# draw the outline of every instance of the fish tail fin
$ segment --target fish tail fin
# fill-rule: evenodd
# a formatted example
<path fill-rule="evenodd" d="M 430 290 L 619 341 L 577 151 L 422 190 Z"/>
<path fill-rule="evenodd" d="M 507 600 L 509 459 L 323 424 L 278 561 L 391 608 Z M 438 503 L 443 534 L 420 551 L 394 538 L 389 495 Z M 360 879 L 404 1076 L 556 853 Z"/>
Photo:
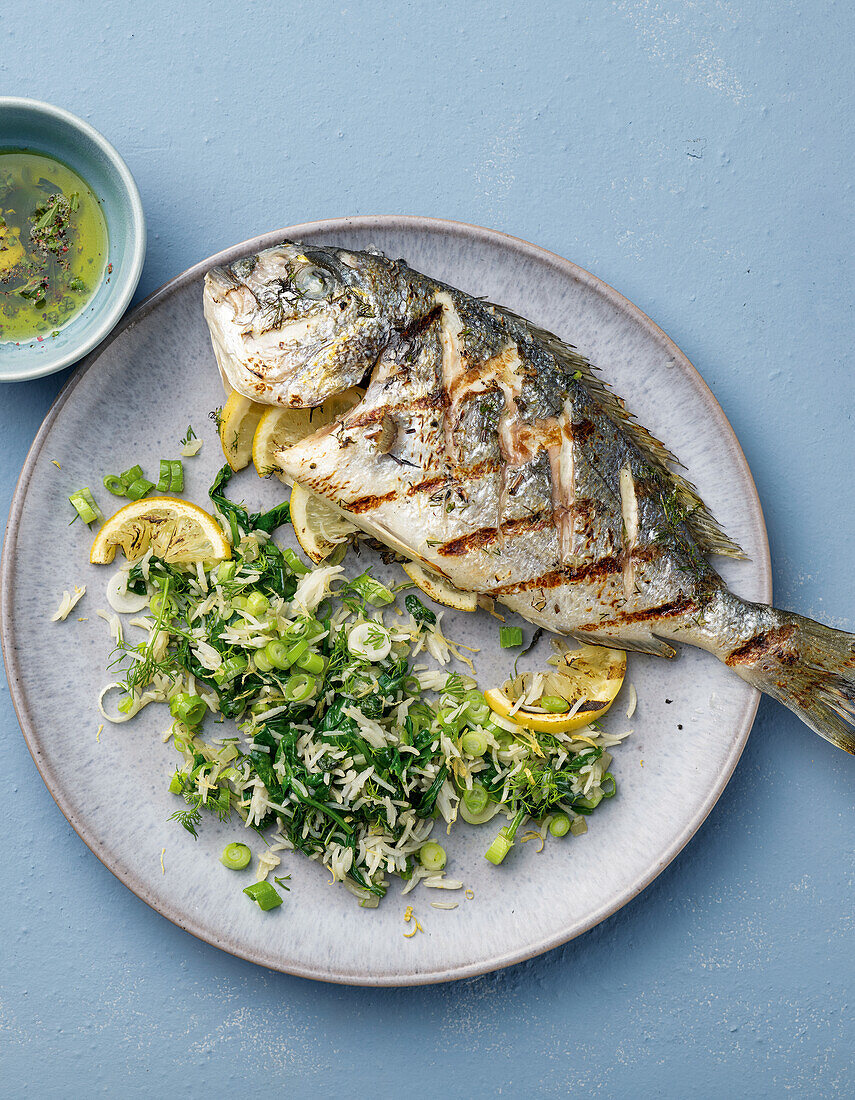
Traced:
<path fill-rule="evenodd" d="M 746 681 L 785 705 L 813 730 L 828 741 L 850 753 L 855 755 L 855 635 L 832 628 L 793 613 L 775 611 L 775 624 L 764 628 L 725 657 L 725 662 Z"/>

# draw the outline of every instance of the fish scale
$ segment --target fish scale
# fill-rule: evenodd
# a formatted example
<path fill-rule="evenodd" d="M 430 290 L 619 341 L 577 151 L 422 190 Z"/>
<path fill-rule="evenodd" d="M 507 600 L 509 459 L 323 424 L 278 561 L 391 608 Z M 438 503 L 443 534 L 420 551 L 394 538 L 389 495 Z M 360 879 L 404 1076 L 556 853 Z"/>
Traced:
<path fill-rule="evenodd" d="M 218 365 L 232 387 L 260 402 L 303 407 L 320 405 L 329 397 L 367 380 L 364 399 L 332 424 L 277 454 L 283 473 L 335 504 L 361 528 L 404 556 L 444 575 L 459 588 L 495 599 L 542 627 L 591 642 L 673 657 L 672 642 L 684 642 L 712 652 L 742 678 L 787 705 L 818 733 L 850 752 L 855 751 L 855 637 L 794 614 L 743 600 L 728 590 L 706 555 L 743 556 L 738 546 L 723 533 L 667 448 L 642 428 L 577 349 L 505 308 L 485 302 L 375 253 L 285 243 L 207 275 L 203 301 Z"/>

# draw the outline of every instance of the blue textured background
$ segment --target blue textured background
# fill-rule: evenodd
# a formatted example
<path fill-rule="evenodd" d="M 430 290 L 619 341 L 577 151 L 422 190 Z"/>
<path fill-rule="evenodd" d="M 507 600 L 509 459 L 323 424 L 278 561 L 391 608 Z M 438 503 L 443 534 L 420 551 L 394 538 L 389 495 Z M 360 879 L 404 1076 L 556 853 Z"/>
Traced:
<path fill-rule="evenodd" d="M 740 0 L 592 0 L 588 2 L 336 2 L 150 0 L 124 5 L 68 0 L 41 9 L 24 0 L 5 0 L 0 11 L 0 92 L 50 100 L 85 117 L 117 145 L 136 176 L 147 212 L 150 246 L 138 298 L 198 259 L 260 231 L 314 218 L 352 213 L 423 213 L 494 226 L 551 248 L 603 277 L 647 311 L 689 355 L 717 396 L 743 444 L 764 505 L 772 547 L 777 602 L 853 630 L 852 219 L 852 7 L 843 3 Z M 399 992 L 328 987 L 260 970 L 188 937 L 138 901 L 84 848 L 51 801 L 24 746 L 4 683 L 0 695 L 3 760 L 0 777 L 0 1095 L 226 1096 L 248 1083 L 254 1093 L 461 1096 L 582 1093 L 620 1097 L 705 1095 L 832 1097 L 853 1091 L 853 799 L 855 764 L 765 699 L 742 761 L 716 809 L 684 853 L 645 893 L 590 934 L 530 964 L 461 984 Z M 64 376 L 0 388 L 0 491 L 5 509 L 25 453 Z"/>

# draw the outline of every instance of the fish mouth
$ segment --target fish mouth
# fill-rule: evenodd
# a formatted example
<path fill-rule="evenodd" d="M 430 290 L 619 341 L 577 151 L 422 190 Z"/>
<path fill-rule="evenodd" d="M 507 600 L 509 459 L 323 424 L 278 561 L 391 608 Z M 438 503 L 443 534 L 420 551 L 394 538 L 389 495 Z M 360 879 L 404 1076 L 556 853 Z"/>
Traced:
<path fill-rule="evenodd" d="M 206 274 L 203 287 L 203 301 L 206 317 L 214 318 L 216 309 L 228 309 L 232 312 L 228 318 L 229 322 L 240 314 L 259 307 L 255 296 L 246 284 L 242 282 L 226 267 L 214 267 Z"/>

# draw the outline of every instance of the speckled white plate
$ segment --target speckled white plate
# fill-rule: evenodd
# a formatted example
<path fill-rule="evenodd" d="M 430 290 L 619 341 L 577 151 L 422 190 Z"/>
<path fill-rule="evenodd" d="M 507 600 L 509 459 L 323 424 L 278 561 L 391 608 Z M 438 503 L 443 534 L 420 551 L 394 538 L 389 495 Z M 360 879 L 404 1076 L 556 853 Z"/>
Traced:
<path fill-rule="evenodd" d="M 403 901 L 395 884 L 378 910 L 363 910 L 316 864 L 287 853 L 282 870 L 293 875 L 284 906 L 264 915 L 242 895 L 239 878 L 217 862 L 223 844 L 239 836 L 240 828 L 206 821 L 197 842 L 168 819 L 177 805 L 166 784 L 177 755 L 159 736 L 167 723 L 163 708 L 150 707 L 128 725 L 107 727 L 96 741 L 99 719 L 95 703 L 112 643 L 95 609 L 107 606 L 103 594 L 107 571 L 88 566 L 89 532 L 79 523 L 69 527 L 65 499 L 71 490 L 89 484 L 105 506 L 114 503 L 100 487 L 100 476 L 138 462 L 153 472 L 159 457 L 173 455 L 189 421 L 206 440 L 201 455 L 186 462 L 188 495 L 200 501 L 222 460 L 208 413 L 223 400 L 200 304 L 205 270 L 290 237 L 358 248 L 373 246 L 476 295 L 486 295 L 568 338 L 601 367 L 641 420 L 679 455 L 715 513 L 751 556 L 749 562 L 722 562 L 724 575 L 739 594 L 757 600 L 771 598 L 768 549 L 759 501 L 741 449 L 721 409 L 683 354 L 645 315 L 600 280 L 550 252 L 494 231 L 436 220 L 400 217 L 361 217 L 308 224 L 261 237 L 205 261 L 163 287 L 129 317 L 74 375 L 44 422 L 27 459 L 13 502 L 2 566 L 2 638 L 12 696 L 32 755 L 58 806 L 91 850 L 140 898 L 187 931 L 244 958 L 287 972 L 337 982 L 385 985 L 423 983 L 470 976 L 526 959 L 588 930 L 635 896 L 670 862 L 698 829 L 721 793 L 743 749 L 757 706 L 758 694 L 706 654 L 687 650 L 674 662 L 631 655 L 628 678 L 637 686 L 639 706 L 630 723 L 620 698 L 608 718 L 610 728 L 635 730 L 614 758 L 619 795 L 598 810 L 583 838 L 518 846 L 500 869 L 482 859 L 495 827 L 456 829 L 449 841 L 450 871 L 472 887 L 475 899 L 419 888 Z M 449 614 L 449 634 L 483 647 L 477 663 L 483 684 L 502 677 L 511 658 L 498 648 L 495 619 Z M 232 483 L 232 492 L 259 504 L 275 500 L 278 487 L 246 471 Z M 63 589 L 85 583 L 88 593 L 66 624 L 49 622 Z M 406 940 L 405 903 L 412 902 L 426 932 Z M 431 901 L 458 900 L 454 911 L 434 910 Z"/>

